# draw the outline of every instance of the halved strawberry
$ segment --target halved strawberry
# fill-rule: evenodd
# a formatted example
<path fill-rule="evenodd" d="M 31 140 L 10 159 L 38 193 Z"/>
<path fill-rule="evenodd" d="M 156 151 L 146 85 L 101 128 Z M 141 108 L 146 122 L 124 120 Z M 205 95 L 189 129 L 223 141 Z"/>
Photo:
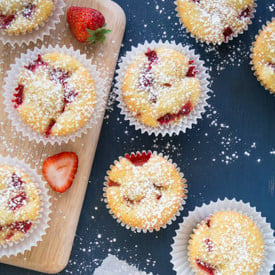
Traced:
<path fill-rule="evenodd" d="M 91 8 L 85 7 L 72 6 L 68 9 L 67 14 L 67 20 L 71 31 L 74 36 L 79 42 L 83 43 L 88 42 L 93 43 L 100 42 L 102 43 L 105 39 L 105 35 L 112 31 L 105 28 L 105 19 L 102 13 L 99 11 Z"/>
<path fill-rule="evenodd" d="M 76 153 L 72 152 L 62 152 L 60 153 L 49 157 L 45 160 L 43 164 L 42 171 L 43 175 L 53 190 L 61 193 L 65 192 L 69 188 L 70 188 L 73 182 L 76 173 L 78 168 L 78 157 Z"/>

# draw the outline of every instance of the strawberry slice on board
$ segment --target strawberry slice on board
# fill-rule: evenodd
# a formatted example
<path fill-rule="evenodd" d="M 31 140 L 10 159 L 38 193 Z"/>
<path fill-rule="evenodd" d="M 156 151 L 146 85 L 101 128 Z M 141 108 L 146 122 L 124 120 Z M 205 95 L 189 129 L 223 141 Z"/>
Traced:
<path fill-rule="evenodd" d="M 72 152 L 62 152 L 47 158 L 43 163 L 42 172 L 44 177 L 53 190 L 60 193 L 64 193 L 68 189 L 70 188 L 73 182 L 76 173 L 78 168 L 78 157 L 76 153 Z"/>
<path fill-rule="evenodd" d="M 106 24 L 105 23 L 105 19 L 103 15 L 100 11 L 91 8 L 83 7 L 73 6 L 68 9 L 67 14 L 67 19 L 70 29 L 70 30 L 73 35 L 79 42 L 84 43 L 89 42 L 93 44 L 97 42 L 101 42 L 102 43 L 105 39 L 105 35 L 111 32 L 111 31 L 105 28 Z"/>

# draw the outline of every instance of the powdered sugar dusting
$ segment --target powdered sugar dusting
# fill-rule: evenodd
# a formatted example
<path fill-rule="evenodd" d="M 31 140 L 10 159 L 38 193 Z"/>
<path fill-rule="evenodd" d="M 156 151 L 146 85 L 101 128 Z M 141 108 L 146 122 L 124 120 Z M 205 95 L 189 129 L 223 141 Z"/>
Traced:
<path fill-rule="evenodd" d="M 36 0 L 32 1 L 26 0 L 21 1 L 17 0 L 3 0 L 0 4 L 1 15 L 0 26 L 0 30 L 5 33 L 7 33 L 10 35 L 15 35 L 23 33 L 30 32 L 35 29 L 42 25 L 51 13 L 54 8 L 54 4 L 53 0 L 44 0 L 46 1 Z M 42 20 L 38 20 L 39 17 Z"/>
<path fill-rule="evenodd" d="M 178 0 L 176 2 L 178 14 L 182 22 L 190 33 L 200 40 L 208 43 L 219 44 L 227 42 L 240 33 L 247 29 L 248 24 L 251 23 L 251 18 L 253 14 L 254 6 L 254 1 L 251 1 L 245 4 L 241 2 L 239 5 L 230 3 L 224 0 L 220 0 L 206 1 L 202 0 L 198 1 Z"/>
<path fill-rule="evenodd" d="M 179 210 L 181 206 L 182 200 L 185 196 L 185 180 L 181 178 L 182 176 L 172 164 L 164 158 L 155 154 L 147 153 L 143 152 L 142 154 L 138 153 L 130 156 L 126 155 L 125 158 L 120 158 L 111 169 L 108 173 L 106 185 L 106 201 L 113 215 L 128 226 L 138 230 L 158 230 L 168 222 Z M 127 211 L 131 211 L 133 217 L 124 216 Z"/>
<path fill-rule="evenodd" d="M 262 237 L 260 232 L 252 220 L 240 213 L 228 211 L 220 212 L 214 214 L 199 224 L 191 238 L 189 250 L 192 265 L 195 270 L 206 269 L 214 271 L 210 274 L 223 274 L 227 272 L 227 270 L 235 274 L 248 273 L 252 271 L 257 272 L 263 261 L 264 251 L 264 246 Z M 198 244 L 196 249 L 192 246 Z"/>

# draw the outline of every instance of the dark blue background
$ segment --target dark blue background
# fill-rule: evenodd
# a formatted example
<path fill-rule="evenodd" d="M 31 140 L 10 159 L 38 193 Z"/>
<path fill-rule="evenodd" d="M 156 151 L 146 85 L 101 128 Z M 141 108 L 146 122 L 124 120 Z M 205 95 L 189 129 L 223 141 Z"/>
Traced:
<path fill-rule="evenodd" d="M 225 197 L 241 199 L 258 208 L 275 229 L 274 200 L 275 155 L 269 153 L 275 150 L 275 98 L 262 88 L 251 71 L 249 53 L 252 41 L 259 28 L 268 20 L 275 16 L 275 5 L 269 9 L 274 0 L 258 1 L 256 16 L 246 32 L 227 44 L 215 48 L 199 44 L 180 28 L 172 0 L 115 0 L 125 11 L 127 18 L 126 31 L 121 52 L 121 56 L 134 45 L 153 40 L 173 40 L 196 49 L 211 70 L 211 88 L 214 92 L 209 102 L 210 106 L 201 121 L 185 134 L 171 137 L 157 138 L 136 132 L 121 116 L 116 103 L 109 106 L 101 133 L 93 168 L 69 264 L 61 274 L 91 274 L 109 252 L 146 271 L 164 275 L 175 274 L 170 263 L 170 245 L 180 222 L 195 206 Z M 102 190 L 105 173 L 113 161 L 125 153 L 142 149 L 158 151 L 170 156 L 179 166 L 184 173 L 189 185 L 189 193 L 187 203 L 180 217 L 168 228 L 157 233 L 135 234 L 119 225 L 108 213 L 102 198 Z M 0 274 L 40 274 L 35 272 L 0 264 Z"/>

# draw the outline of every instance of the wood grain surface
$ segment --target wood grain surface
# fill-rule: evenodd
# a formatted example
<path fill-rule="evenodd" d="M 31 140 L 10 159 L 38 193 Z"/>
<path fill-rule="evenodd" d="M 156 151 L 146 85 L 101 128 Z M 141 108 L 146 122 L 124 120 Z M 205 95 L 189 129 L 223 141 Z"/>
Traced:
<path fill-rule="evenodd" d="M 15 132 L 4 111 L 3 98 L 1 95 L 0 102 L 0 107 L 2 111 L 0 113 L 0 153 L 5 156 L 8 155 L 22 159 L 33 167 L 40 175 L 43 161 L 46 157 L 64 151 L 73 151 L 77 153 L 79 157 L 79 169 L 72 187 L 65 194 L 60 194 L 50 191 L 52 198 L 52 211 L 50 225 L 47 234 L 39 244 L 30 251 L 16 257 L 7 258 L 3 257 L 0 261 L 4 263 L 48 273 L 56 273 L 64 269 L 68 262 L 85 194 L 103 119 L 103 114 L 97 128 L 89 130 L 87 135 L 85 135 L 73 142 L 59 146 L 37 144 L 34 142 L 30 142 L 20 134 Z M 35 46 L 33 43 L 27 46 L 18 47 L 4 46 L 0 44 L 0 87 L 3 87 L 3 79 L 10 64 L 14 62 L 14 59 L 29 48 L 39 47 L 42 45 L 65 45 L 80 49 L 81 53 L 85 53 L 91 61 L 91 64 L 95 64 L 107 80 L 107 84 L 106 94 L 110 89 L 119 52 L 125 28 L 126 21 L 124 12 L 118 5 L 109 0 L 66 0 L 67 5 L 64 16 L 61 18 L 61 22 L 57 27 L 56 31 L 52 33 L 51 37 L 47 37 L 43 42 L 38 42 Z M 112 30 L 103 45 L 89 46 L 82 45 L 75 40 L 70 33 L 66 24 L 66 15 L 67 8 L 72 5 L 87 6 L 100 10 L 105 16 L 108 28 Z"/>

